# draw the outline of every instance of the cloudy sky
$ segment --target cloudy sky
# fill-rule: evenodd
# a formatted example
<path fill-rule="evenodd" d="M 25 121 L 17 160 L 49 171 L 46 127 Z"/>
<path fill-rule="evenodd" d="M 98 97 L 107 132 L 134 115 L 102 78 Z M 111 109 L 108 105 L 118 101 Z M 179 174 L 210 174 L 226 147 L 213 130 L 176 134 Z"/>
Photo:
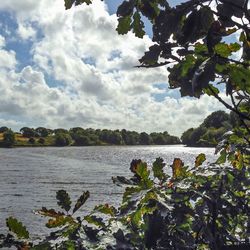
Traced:
<path fill-rule="evenodd" d="M 179 135 L 185 130 L 198 125 L 208 114 L 223 107 L 212 98 L 205 96 L 198 100 L 190 98 L 180 98 L 178 90 L 168 90 L 168 72 L 165 67 L 154 69 L 139 69 L 132 67 L 138 65 L 138 60 L 151 43 L 150 36 L 150 27 L 147 27 L 148 35 L 141 39 L 135 38 L 132 32 L 124 36 L 118 35 L 115 30 L 117 22 L 114 12 L 119 1 L 115 0 L 108 1 L 109 5 L 97 0 L 90 6 L 79 6 L 65 12 L 63 0 L 6 0 L 0 2 L 0 91 L 1 95 L 0 112 L 0 126 L 8 126 L 18 131 L 23 126 L 37 127 L 42 126 L 53 128 L 63 127 L 68 128 L 78 126 L 86 127 L 118 129 L 125 128 L 131 130 L 151 132 L 156 131 L 167 131 L 172 134 Z M 179 1 L 172 1 L 173 5 Z"/>

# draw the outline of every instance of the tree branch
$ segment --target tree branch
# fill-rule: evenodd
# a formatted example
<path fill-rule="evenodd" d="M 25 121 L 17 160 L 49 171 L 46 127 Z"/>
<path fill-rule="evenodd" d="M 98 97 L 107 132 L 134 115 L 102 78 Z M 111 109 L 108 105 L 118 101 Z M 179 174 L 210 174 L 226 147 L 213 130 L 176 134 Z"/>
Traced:
<path fill-rule="evenodd" d="M 242 113 L 237 110 L 227 103 L 220 97 L 219 96 L 213 89 L 214 88 L 212 88 L 208 85 L 209 90 L 213 93 L 213 96 L 227 108 L 232 111 L 236 113 L 243 119 L 249 120 L 250 122 L 250 117 L 249 117 Z"/>

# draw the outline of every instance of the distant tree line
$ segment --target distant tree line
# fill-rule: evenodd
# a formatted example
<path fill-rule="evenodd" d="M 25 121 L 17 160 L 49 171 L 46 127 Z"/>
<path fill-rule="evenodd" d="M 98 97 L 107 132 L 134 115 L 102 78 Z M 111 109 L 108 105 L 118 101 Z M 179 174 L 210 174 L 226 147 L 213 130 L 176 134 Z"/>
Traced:
<path fill-rule="evenodd" d="M 125 129 L 119 130 L 99 129 L 76 127 L 70 128 L 69 130 L 62 128 L 58 128 L 53 130 L 43 127 L 34 128 L 24 127 L 20 129 L 21 136 L 28 138 L 28 143 L 34 145 L 38 143 L 37 145 L 58 146 L 69 146 L 67 145 L 80 146 L 107 145 L 170 145 L 183 143 L 188 146 L 206 147 L 215 146 L 226 132 L 233 129 L 240 122 L 238 117 L 232 112 L 229 114 L 223 111 L 215 111 L 207 117 L 204 120 L 197 128 L 190 128 L 183 133 L 180 140 L 178 137 L 170 135 L 167 131 L 163 132 L 155 132 L 151 133 L 131 131 Z M 4 135 L 3 140 L 4 146 L 10 147 L 16 143 L 15 136 L 13 131 L 6 127 L 0 127 L 0 132 Z"/>
<path fill-rule="evenodd" d="M 142 132 L 140 133 L 123 129 L 121 130 L 97 129 L 88 128 L 86 129 L 79 127 L 70 128 L 69 130 L 61 128 L 54 129 L 54 130 L 43 127 L 34 128 L 26 127 L 22 127 L 19 134 L 28 139 L 28 143 L 33 144 L 37 143 L 41 145 L 43 144 L 61 146 L 66 146 L 70 145 L 79 146 L 106 145 L 161 145 L 176 144 L 180 144 L 181 142 L 179 138 L 171 135 L 167 132 L 150 133 Z M 10 132 L 10 131 L 14 134 L 9 128 L 5 127 L 0 127 L 0 133 L 6 134 Z M 13 145 L 15 142 L 15 137 L 11 144 Z"/>

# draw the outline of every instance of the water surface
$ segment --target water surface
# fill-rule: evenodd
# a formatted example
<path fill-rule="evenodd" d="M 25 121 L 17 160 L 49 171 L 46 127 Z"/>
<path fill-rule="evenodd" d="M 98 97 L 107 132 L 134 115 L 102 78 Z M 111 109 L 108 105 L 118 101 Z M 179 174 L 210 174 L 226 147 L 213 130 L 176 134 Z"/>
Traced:
<path fill-rule="evenodd" d="M 93 147 L 66 147 L 20 148 L 8 149 L 0 148 L 0 233 L 4 231 L 5 225 L 5 219 L 9 216 L 14 216 L 23 221 L 34 237 L 41 235 L 45 233 L 45 227 L 40 227 L 46 221 L 37 215 L 34 215 L 33 211 L 44 206 L 48 208 L 57 208 L 55 196 L 56 191 L 60 189 L 64 189 L 68 191 L 72 198 L 73 202 L 81 195 L 82 191 L 89 190 L 91 196 L 84 206 L 77 215 L 84 215 L 96 205 L 99 204 L 109 203 L 116 206 L 120 203 L 123 188 L 115 185 L 111 182 L 111 177 L 119 175 L 129 176 L 129 165 L 132 159 L 141 159 L 151 164 L 158 157 L 162 157 L 167 164 L 171 164 L 175 157 L 181 158 L 186 164 L 193 164 L 197 154 L 204 153 L 207 155 L 207 161 L 212 162 L 215 158 L 213 148 L 192 148 L 180 146 L 114 146 L 101 147 L 95 146 Z"/>

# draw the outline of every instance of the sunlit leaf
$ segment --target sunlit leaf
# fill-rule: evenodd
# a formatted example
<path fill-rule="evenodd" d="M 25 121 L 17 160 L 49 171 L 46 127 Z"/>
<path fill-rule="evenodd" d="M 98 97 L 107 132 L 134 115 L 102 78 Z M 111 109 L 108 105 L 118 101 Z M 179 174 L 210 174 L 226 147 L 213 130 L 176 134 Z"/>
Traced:
<path fill-rule="evenodd" d="M 149 178 L 150 172 L 147 167 L 147 164 L 145 163 L 142 163 L 138 164 L 138 165 L 136 169 L 136 173 L 140 178 L 140 184 L 144 186 L 144 188 L 148 188 L 152 187 L 153 182 Z"/>
<path fill-rule="evenodd" d="M 144 28 L 144 24 L 141 20 L 141 17 L 138 11 L 134 13 L 133 17 L 134 21 L 132 22 L 133 32 L 136 34 L 134 35 L 140 38 L 144 38 L 143 37 L 145 34 Z"/>
<path fill-rule="evenodd" d="M 197 167 L 201 165 L 202 165 L 202 164 L 206 159 L 206 157 L 204 153 L 199 154 L 196 158 L 195 163 L 195 167 Z"/>
<path fill-rule="evenodd" d="M 220 155 L 216 162 L 218 164 L 222 164 L 226 162 L 227 156 L 226 150 L 222 150 L 220 153 Z"/>
<path fill-rule="evenodd" d="M 116 29 L 119 34 L 123 35 L 128 33 L 128 32 L 131 28 L 131 16 L 129 15 L 130 16 L 120 17 L 118 20 L 118 25 Z"/>
<path fill-rule="evenodd" d="M 108 204 L 104 204 L 106 205 L 99 205 L 95 207 L 94 211 L 97 211 L 102 213 L 105 214 L 113 216 L 115 216 L 115 215 L 117 212 L 116 208 Z"/>
<path fill-rule="evenodd" d="M 177 158 L 175 158 L 173 162 L 172 167 L 173 179 L 177 179 L 177 178 L 186 176 L 186 168 L 184 168 L 184 164 L 181 159 Z"/>
<path fill-rule="evenodd" d="M 103 219 L 94 215 L 88 215 L 84 217 L 84 221 L 85 219 L 88 223 L 93 224 L 99 227 L 105 227 L 105 222 L 104 224 Z"/>
<path fill-rule="evenodd" d="M 14 233 L 18 238 L 28 239 L 29 237 L 29 233 L 24 225 L 15 218 L 14 217 L 10 217 L 6 219 L 6 224 L 10 231 Z"/>
<path fill-rule="evenodd" d="M 208 87 L 204 88 L 203 89 L 204 93 L 205 93 L 209 96 L 214 96 L 215 94 L 219 94 L 219 89 L 215 87 L 211 84 L 208 84 Z"/>

